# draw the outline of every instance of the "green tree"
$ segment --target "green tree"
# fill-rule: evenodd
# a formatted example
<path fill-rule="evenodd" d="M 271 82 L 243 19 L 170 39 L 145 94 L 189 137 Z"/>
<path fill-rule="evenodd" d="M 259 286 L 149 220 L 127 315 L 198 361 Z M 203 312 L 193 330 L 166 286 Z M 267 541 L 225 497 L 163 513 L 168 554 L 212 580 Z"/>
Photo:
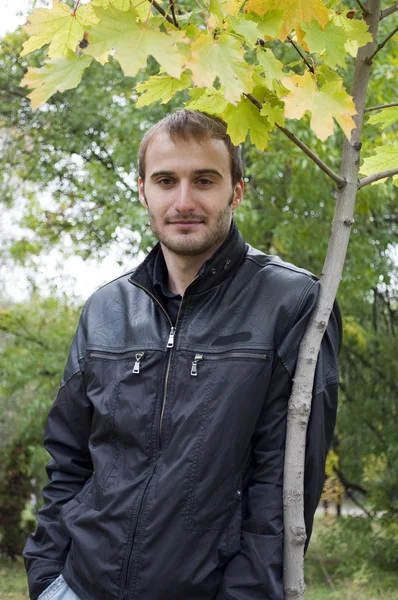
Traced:
<path fill-rule="evenodd" d="M 29 302 L 0 308 L 0 370 L 2 374 L 0 389 L 0 551 L 12 558 L 20 554 L 26 539 L 27 530 L 22 521 L 22 512 L 33 493 L 40 504 L 40 491 L 44 484 L 44 467 L 49 458 L 43 448 L 43 436 L 46 417 L 58 387 L 65 359 L 76 325 L 79 310 L 65 298 L 61 300 L 53 298 L 42 299 L 34 295 Z"/>

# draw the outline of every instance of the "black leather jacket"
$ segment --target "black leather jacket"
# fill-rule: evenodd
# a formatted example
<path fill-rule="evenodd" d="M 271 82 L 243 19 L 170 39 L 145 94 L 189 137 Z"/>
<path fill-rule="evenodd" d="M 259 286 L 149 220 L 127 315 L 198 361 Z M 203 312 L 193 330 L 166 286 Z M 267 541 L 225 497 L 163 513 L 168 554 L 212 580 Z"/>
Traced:
<path fill-rule="evenodd" d="M 151 280 L 156 247 L 136 270 L 102 287 L 86 302 L 71 350 L 59 393 L 49 415 L 45 444 L 53 459 L 47 468 L 52 481 L 44 489 L 45 505 L 38 515 L 38 529 L 28 540 L 24 553 L 33 600 L 61 573 L 81 600 L 283 600 L 282 553 L 283 526 L 282 491 L 286 412 L 300 340 L 317 299 L 319 284 L 311 274 L 247 246 L 234 225 L 228 239 L 204 266 L 183 297 L 175 329 L 156 297 Z M 335 423 L 338 377 L 336 359 L 339 343 L 340 318 L 335 308 L 323 342 L 317 370 L 312 411 L 308 432 L 305 486 L 305 514 L 308 535 L 323 484 L 325 459 Z"/>

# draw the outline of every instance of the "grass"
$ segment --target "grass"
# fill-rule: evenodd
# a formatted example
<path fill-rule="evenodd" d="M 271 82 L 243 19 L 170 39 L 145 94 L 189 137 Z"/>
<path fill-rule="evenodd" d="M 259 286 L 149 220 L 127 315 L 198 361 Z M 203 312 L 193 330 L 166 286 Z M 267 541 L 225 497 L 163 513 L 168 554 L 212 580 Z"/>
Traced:
<path fill-rule="evenodd" d="M 332 555 L 327 555 L 322 551 L 321 538 L 322 529 L 326 527 L 322 519 L 316 518 L 313 537 L 306 558 L 306 579 L 307 589 L 304 600 L 398 600 L 398 573 L 367 567 L 365 564 L 357 570 L 353 576 L 346 578 L 339 576 L 339 569 L 342 565 L 341 554 L 336 552 Z M 12 562 L 0 558 L 0 600 L 29 600 L 27 588 L 26 577 L 22 560 Z"/>
<path fill-rule="evenodd" d="M 0 559 L 0 600 L 27 600 L 29 599 L 25 572 L 22 560 L 12 561 L 8 561 L 4 559 Z"/>

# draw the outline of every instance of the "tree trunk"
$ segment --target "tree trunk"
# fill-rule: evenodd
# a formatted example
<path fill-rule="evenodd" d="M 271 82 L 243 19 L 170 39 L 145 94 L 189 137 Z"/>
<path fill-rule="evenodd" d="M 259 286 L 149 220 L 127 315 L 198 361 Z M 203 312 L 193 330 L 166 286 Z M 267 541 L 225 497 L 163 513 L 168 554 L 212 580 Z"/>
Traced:
<path fill-rule="evenodd" d="M 356 127 L 352 131 L 350 140 L 345 139 L 342 152 L 341 175 L 346 181 L 345 185 L 338 190 L 331 234 L 322 274 L 320 279 L 321 287 L 318 303 L 301 343 L 292 392 L 289 401 L 284 476 L 284 574 L 285 600 L 300 600 L 304 598 L 305 587 L 304 578 L 304 548 L 306 537 L 304 518 L 304 472 L 306 432 L 311 407 L 312 393 L 316 364 L 322 339 L 327 326 L 342 274 L 353 218 L 355 202 L 358 189 L 359 158 L 366 94 L 372 63 L 368 60 L 375 48 L 375 41 L 360 48 L 356 59 L 351 91 L 357 110 L 355 121 Z M 380 18 L 380 0 L 367 0 L 364 18 L 369 26 L 369 30 L 375 40 Z"/>

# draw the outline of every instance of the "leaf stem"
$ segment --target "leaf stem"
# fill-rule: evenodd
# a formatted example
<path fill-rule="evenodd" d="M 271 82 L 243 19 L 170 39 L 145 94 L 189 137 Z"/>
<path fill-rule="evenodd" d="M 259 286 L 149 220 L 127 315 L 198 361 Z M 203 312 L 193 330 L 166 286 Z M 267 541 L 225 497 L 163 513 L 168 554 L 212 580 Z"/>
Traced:
<path fill-rule="evenodd" d="M 381 10 L 380 19 L 381 20 L 389 16 L 395 12 L 398 11 L 398 3 L 396 3 L 396 4 L 382 11 Z"/>
<path fill-rule="evenodd" d="M 75 16 L 81 0 L 77 0 L 75 6 L 74 10 L 72 14 L 74 16 Z"/>
<path fill-rule="evenodd" d="M 385 178 L 398 174 L 398 167 L 392 169 L 380 172 L 367 177 L 363 178 L 359 180 L 358 189 L 361 189 L 366 186 L 370 184 Z"/>
<path fill-rule="evenodd" d="M 172 17 L 175 27 L 177 27 L 178 29 L 178 24 L 175 12 L 175 9 L 174 0 L 169 0 Z"/>
<path fill-rule="evenodd" d="M 180 29 L 180 26 L 177 21 L 176 23 L 174 22 L 172 17 L 166 13 L 162 7 L 160 6 L 156 0 L 149 0 L 149 1 L 158 12 L 170 23 L 177 28 Z"/>
<path fill-rule="evenodd" d="M 386 44 L 393 36 L 394 34 L 398 32 L 398 25 L 387 37 L 384 41 L 377 45 L 376 49 L 371 55 L 371 56 L 366 59 L 367 64 L 370 64 L 375 56 Z"/>
<path fill-rule="evenodd" d="M 346 180 L 342 177 L 337 174 L 325 163 L 307 146 L 296 136 L 286 128 L 276 124 L 277 128 L 281 131 L 310 158 L 318 165 L 320 169 L 326 173 L 329 177 L 337 183 L 338 187 L 344 187 L 346 184 Z M 251 94 L 244 94 L 260 111 L 263 105 Z"/>
<path fill-rule="evenodd" d="M 287 39 L 292 45 L 298 53 L 311 73 L 315 75 L 315 70 L 313 65 L 311 65 L 305 56 L 301 51 L 300 49 L 294 41 L 290 36 L 287 36 Z"/>
<path fill-rule="evenodd" d="M 396 103 L 393 103 L 382 105 L 375 106 L 367 108 L 365 108 L 364 113 L 369 112 L 377 110 L 379 110 L 387 108 L 394 107 L 398 106 L 398 102 L 394 102 Z"/>

